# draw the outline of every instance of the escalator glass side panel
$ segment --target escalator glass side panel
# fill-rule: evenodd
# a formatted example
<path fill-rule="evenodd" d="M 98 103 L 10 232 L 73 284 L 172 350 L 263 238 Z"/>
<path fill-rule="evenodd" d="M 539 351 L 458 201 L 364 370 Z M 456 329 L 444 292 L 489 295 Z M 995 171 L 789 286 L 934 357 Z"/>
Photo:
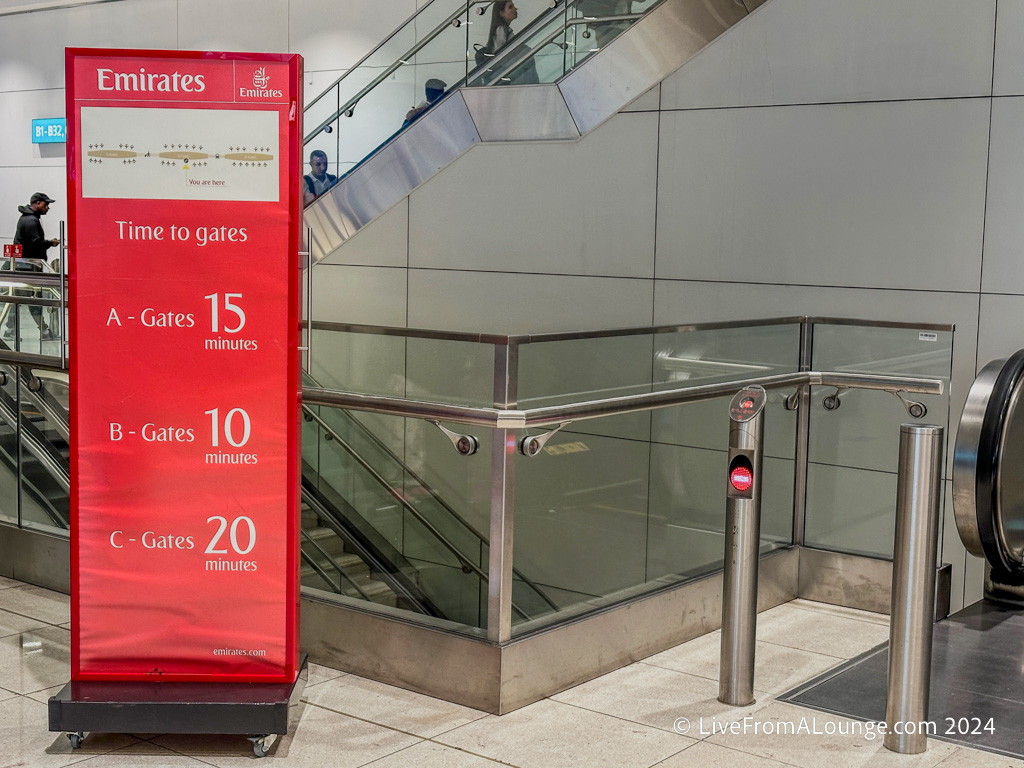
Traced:
<path fill-rule="evenodd" d="M 28 395 L 26 380 L 18 378 L 21 446 L 20 487 L 21 527 L 64 533 L 69 528 L 70 514 L 69 491 L 67 485 L 70 474 L 68 463 L 69 447 L 59 428 L 37 405 L 36 400 Z"/>

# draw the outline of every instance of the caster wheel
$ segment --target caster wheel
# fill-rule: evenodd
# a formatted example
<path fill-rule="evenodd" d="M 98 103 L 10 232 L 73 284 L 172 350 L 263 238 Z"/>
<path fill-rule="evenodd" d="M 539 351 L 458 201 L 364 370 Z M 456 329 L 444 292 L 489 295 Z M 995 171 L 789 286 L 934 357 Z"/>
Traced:
<path fill-rule="evenodd" d="M 266 756 L 278 738 L 277 735 L 269 734 L 271 735 L 254 736 L 249 738 L 253 745 L 253 753 L 258 759 Z"/>
<path fill-rule="evenodd" d="M 69 740 L 71 748 L 74 750 L 80 749 L 85 738 L 84 734 L 80 732 L 76 733 L 68 733 L 67 736 Z"/>

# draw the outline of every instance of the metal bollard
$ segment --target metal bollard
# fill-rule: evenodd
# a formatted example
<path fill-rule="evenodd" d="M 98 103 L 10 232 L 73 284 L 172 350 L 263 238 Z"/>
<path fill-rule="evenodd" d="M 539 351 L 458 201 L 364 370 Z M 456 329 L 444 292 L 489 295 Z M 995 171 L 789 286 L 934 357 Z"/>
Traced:
<path fill-rule="evenodd" d="M 719 701 L 736 706 L 744 706 L 754 703 L 753 693 L 756 623 L 764 408 L 766 397 L 763 387 L 755 386 L 744 389 L 733 398 L 730 405 L 729 466 L 726 515 Z"/>
<path fill-rule="evenodd" d="M 944 428 L 937 426 L 905 424 L 901 426 L 891 609 L 886 711 L 887 730 L 883 743 L 888 750 L 904 754 L 918 754 L 927 749 L 927 732 L 919 725 L 927 721 L 930 687 L 930 672 L 933 626 L 935 614 L 934 604 L 939 506 L 941 492 Z M 904 733 L 896 733 L 897 723 Z"/>

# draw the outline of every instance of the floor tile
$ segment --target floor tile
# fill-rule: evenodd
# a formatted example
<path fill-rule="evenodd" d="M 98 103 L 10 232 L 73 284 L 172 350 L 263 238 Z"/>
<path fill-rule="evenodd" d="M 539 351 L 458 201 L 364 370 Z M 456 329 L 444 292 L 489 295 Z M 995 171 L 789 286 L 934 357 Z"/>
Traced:
<path fill-rule="evenodd" d="M 764 757 L 738 751 L 703 741 L 690 746 L 682 752 L 655 766 L 654 768 L 783 768 L 788 764 L 768 759 Z"/>
<path fill-rule="evenodd" d="M 839 658 L 774 644 L 758 642 L 755 649 L 755 689 L 779 694 L 845 661 Z M 721 644 L 721 632 L 717 631 L 645 659 L 643 663 L 658 666 L 717 681 L 719 677 Z"/>
<path fill-rule="evenodd" d="M 23 694 L 40 691 L 68 681 L 70 674 L 70 632 L 55 626 L 0 638 L 0 687 Z"/>
<path fill-rule="evenodd" d="M 316 706 L 305 704 L 297 726 L 293 733 L 274 744 L 267 759 L 273 758 L 272 766 L 282 764 L 296 768 L 356 768 L 417 743 L 420 739 L 373 724 L 361 721 Z M 216 736 L 168 735 L 157 738 L 152 743 L 195 758 L 211 765 L 227 768 L 252 765 L 253 754 L 251 744 L 243 736 Z"/>
<path fill-rule="evenodd" d="M 829 655 L 847 659 L 852 658 L 888 640 L 889 627 L 874 623 L 792 606 L 787 603 L 760 614 L 757 620 L 757 640 L 813 652 L 820 652 L 827 649 Z"/>
<path fill-rule="evenodd" d="M 553 700 L 675 733 L 679 733 L 682 726 L 685 735 L 699 739 L 700 723 L 712 720 L 727 721 L 747 716 L 773 701 L 769 694 L 755 691 L 756 704 L 746 707 L 734 707 L 718 702 L 719 685 L 717 681 L 643 663 L 639 663 L 618 670 L 554 696 Z M 685 718 L 688 725 L 678 725 L 680 718 Z"/>
<path fill-rule="evenodd" d="M 24 695 L 32 699 L 46 704 L 50 698 L 60 692 L 64 686 L 64 684 L 59 684 L 52 687 L 29 693 Z"/>
<path fill-rule="evenodd" d="M 201 768 L 207 764 L 195 759 L 149 743 L 139 743 L 106 754 L 97 756 L 76 764 L 82 768 Z M 85 741 L 86 746 L 95 735 L 91 735 Z"/>
<path fill-rule="evenodd" d="M 486 713 L 352 675 L 341 677 L 306 690 L 304 698 L 309 702 L 337 712 L 384 725 L 425 738 L 431 737 L 486 716 Z"/>
<path fill-rule="evenodd" d="M 24 583 L 16 580 L 4 577 L 0 577 L 0 590 L 7 589 L 15 587 L 24 586 Z"/>
<path fill-rule="evenodd" d="M 0 609 L 8 611 L 55 625 L 65 624 L 70 621 L 70 598 L 66 595 L 39 587 L 24 585 L 18 587 L 0 590 Z"/>
<path fill-rule="evenodd" d="M 899 755 L 884 748 L 880 734 L 873 730 L 868 737 L 862 729 L 870 725 L 779 702 L 775 702 L 754 715 L 751 721 L 743 721 L 740 732 L 710 735 L 707 742 L 750 754 L 805 768 L 859 768 L 863 766 L 874 768 L 932 768 L 950 756 L 957 747 L 934 740 L 929 741 L 928 750 L 920 755 Z"/>
<path fill-rule="evenodd" d="M 890 624 L 888 615 L 820 602 L 798 598 L 786 604 L 794 607 L 821 612 L 887 626 Z"/>
<path fill-rule="evenodd" d="M 1024 761 L 988 752 L 959 747 L 955 752 L 940 763 L 938 768 L 1024 768 Z"/>
<path fill-rule="evenodd" d="M 31 630 L 49 626 L 46 622 L 24 616 L 4 610 L 0 609 L 0 637 L 3 637 Z"/>
<path fill-rule="evenodd" d="M 509 763 L 499 763 L 483 757 L 435 743 L 426 741 L 369 764 L 366 768 L 496 768 L 507 767 Z"/>
<path fill-rule="evenodd" d="M 333 680 L 346 676 L 347 673 L 309 662 L 308 667 L 308 679 L 306 685 L 307 689 L 311 687 L 328 681 Z"/>
<path fill-rule="evenodd" d="M 109 752 L 136 742 L 133 738 L 124 735 L 102 734 L 91 735 L 80 750 L 72 750 L 65 734 L 48 732 L 47 707 L 40 703 L 24 697 L 16 697 L 0 703 L 0 766 L 61 766 L 85 760 L 91 756 Z"/>
<path fill-rule="evenodd" d="M 523 768 L 565 768 L 569 766 L 585 766 L 589 768 L 648 768 L 692 744 L 693 740 L 685 736 L 638 724 L 550 700 L 544 700 L 499 717 L 491 715 L 436 737 L 435 741 Z"/>

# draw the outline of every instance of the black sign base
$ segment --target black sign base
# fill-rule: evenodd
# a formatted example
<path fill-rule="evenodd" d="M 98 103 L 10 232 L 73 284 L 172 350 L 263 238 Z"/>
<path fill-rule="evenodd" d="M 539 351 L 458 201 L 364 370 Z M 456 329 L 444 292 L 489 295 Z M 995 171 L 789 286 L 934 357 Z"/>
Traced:
<path fill-rule="evenodd" d="M 48 700 L 49 732 L 68 732 L 73 747 L 78 748 L 87 733 L 242 734 L 251 738 L 256 756 L 264 756 L 273 740 L 271 736 L 287 734 L 308 678 L 307 658 L 303 653 L 297 678 L 293 684 L 229 683 L 69 682 L 59 693 Z"/>

